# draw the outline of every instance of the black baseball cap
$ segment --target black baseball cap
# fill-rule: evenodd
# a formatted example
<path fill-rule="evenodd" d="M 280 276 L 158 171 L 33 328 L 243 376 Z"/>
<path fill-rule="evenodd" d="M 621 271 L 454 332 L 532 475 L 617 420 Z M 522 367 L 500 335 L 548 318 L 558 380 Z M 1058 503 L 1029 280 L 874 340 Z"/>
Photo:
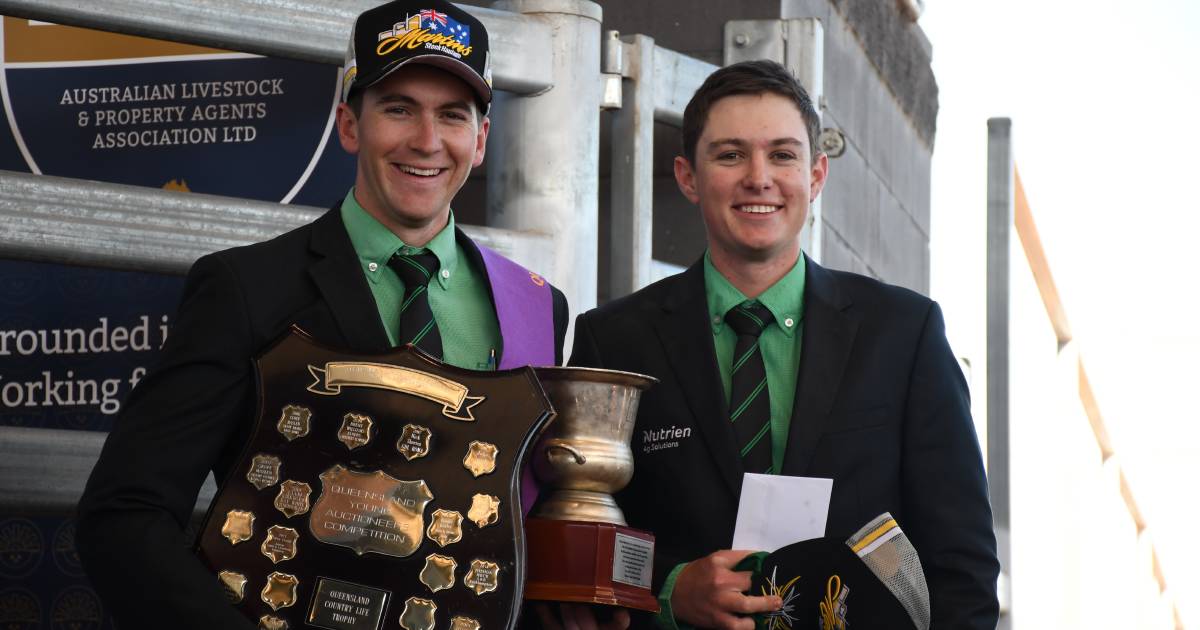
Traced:
<path fill-rule="evenodd" d="M 768 554 L 751 554 L 735 567 L 736 571 L 752 570 L 753 574 L 750 595 L 775 594 L 783 600 L 784 608 L 778 612 L 755 616 L 756 630 L 778 630 L 782 628 L 811 628 L 815 630 L 833 630 L 839 626 L 863 630 L 917 630 L 915 623 L 898 599 L 845 543 L 841 538 L 825 537 L 792 544 Z"/>
<path fill-rule="evenodd" d="M 397 69 L 410 64 L 432 65 L 460 77 L 473 89 L 479 100 L 482 110 L 486 112 L 492 98 L 492 80 L 487 31 L 479 20 L 451 3 L 441 0 L 395 0 L 366 11 L 358 16 L 352 32 L 346 58 L 342 92 L 343 101 L 348 100 L 352 95 L 381 80 Z"/>
<path fill-rule="evenodd" d="M 825 630 L 849 627 L 859 630 L 927 630 L 931 625 L 928 587 L 918 553 L 891 514 L 885 511 L 870 521 L 846 540 L 833 535 L 791 544 L 769 553 L 759 552 L 743 558 L 734 571 L 753 571 L 751 595 L 778 595 L 784 604 L 780 610 L 755 616 L 756 630 L 780 630 L 798 627 Z"/>

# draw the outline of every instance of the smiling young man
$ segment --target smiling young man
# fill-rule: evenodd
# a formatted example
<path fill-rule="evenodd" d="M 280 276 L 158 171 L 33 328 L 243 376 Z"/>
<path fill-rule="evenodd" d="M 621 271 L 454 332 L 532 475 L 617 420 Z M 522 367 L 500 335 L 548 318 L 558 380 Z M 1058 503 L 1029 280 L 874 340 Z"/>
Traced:
<path fill-rule="evenodd" d="M 230 605 L 216 577 L 199 562 L 184 534 L 202 483 L 211 469 L 219 481 L 227 478 L 254 425 L 256 392 L 252 361 L 295 323 L 324 345 L 373 354 L 409 342 L 453 365 L 479 370 L 560 363 L 567 318 L 565 298 L 540 277 L 474 242 L 455 226 L 451 205 L 471 170 L 484 160 L 491 96 L 488 34 L 477 19 L 447 1 L 403 0 L 378 6 L 359 15 L 353 31 L 337 125 L 341 145 L 358 160 L 354 186 L 336 206 L 315 221 L 264 243 L 216 253 L 197 260 L 188 276 L 180 309 L 158 365 L 133 391 L 105 445 L 80 504 L 77 540 L 83 564 L 110 612 L 123 628 L 249 629 L 255 626 Z"/>
<path fill-rule="evenodd" d="M 359 157 L 353 200 L 371 217 L 407 244 L 422 246 L 447 227 L 450 204 L 472 169 L 483 162 L 489 123 L 465 82 L 448 77 L 445 70 L 426 65 L 416 65 L 388 75 L 368 88 L 355 92 L 350 103 L 340 103 L 337 114 L 339 138 L 346 151 Z"/>
<path fill-rule="evenodd" d="M 999 568 L 984 474 L 964 380 L 946 340 L 940 308 L 926 297 L 858 275 L 825 269 L 801 253 L 800 232 L 829 172 L 827 157 L 815 148 L 818 118 L 809 96 L 784 67 L 762 60 L 721 68 L 707 79 L 684 110 L 683 155 L 674 160 L 680 192 L 699 208 L 707 233 L 707 253 L 689 269 L 578 317 L 571 364 L 646 373 L 661 380 L 640 399 L 634 443 L 635 477 L 617 499 L 631 526 L 651 530 L 656 537 L 653 583 L 662 606 L 658 625 L 754 629 L 752 614 L 779 609 L 779 597 L 748 593 L 750 574 L 731 570 L 751 550 L 729 551 L 744 472 L 834 479 L 825 535 L 846 538 L 884 511 L 892 514 L 917 549 L 929 585 L 933 628 L 995 628 L 998 612 L 995 587 Z M 790 611 L 802 621 L 817 617 L 815 611 Z M 849 621 L 857 604 L 851 593 Z M 683 436 L 663 442 L 662 435 Z"/>

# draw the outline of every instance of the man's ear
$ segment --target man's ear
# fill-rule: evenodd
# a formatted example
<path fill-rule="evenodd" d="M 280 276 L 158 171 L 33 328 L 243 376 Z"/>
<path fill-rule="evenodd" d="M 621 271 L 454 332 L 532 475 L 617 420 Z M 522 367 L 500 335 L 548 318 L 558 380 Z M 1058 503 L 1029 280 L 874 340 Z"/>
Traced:
<path fill-rule="evenodd" d="M 699 196 L 696 191 L 695 174 L 694 170 L 690 162 L 684 156 L 676 156 L 674 159 L 674 172 L 677 184 L 682 194 L 690 201 L 695 204 L 699 204 Z"/>
<path fill-rule="evenodd" d="M 828 174 L 828 157 L 824 152 L 820 152 L 813 160 L 810 175 L 810 203 L 815 200 L 822 190 Z"/>
<path fill-rule="evenodd" d="M 490 126 L 490 119 L 484 116 L 480 121 L 476 139 L 476 154 L 472 164 L 472 168 L 480 166 L 484 160 L 486 149 L 486 142 Z"/>
<path fill-rule="evenodd" d="M 358 133 L 359 135 L 359 123 L 358 118 L 347 104 L 343 102 L 338 105 L 336 112 L 336 124 L 339 140 L 341 145 L 346 152 L 352 155 L 357 155 L 359 148 Z"/>

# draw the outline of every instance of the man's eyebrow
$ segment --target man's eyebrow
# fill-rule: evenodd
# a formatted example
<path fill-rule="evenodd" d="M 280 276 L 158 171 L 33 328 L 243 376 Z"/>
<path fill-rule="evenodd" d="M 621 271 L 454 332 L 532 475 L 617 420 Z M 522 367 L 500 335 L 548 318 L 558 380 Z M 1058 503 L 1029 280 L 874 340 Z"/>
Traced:
<path fill-rule="evenodd" d="M 745 141 L 739 138 L 719 138 L 711 141 L 705 146 L 709 151 L 724 146 L 730 146 L 741 147 L 747 144 Z"/>
<path fill-rule="evenodd" d="M 406 94 L 398 93 L 386 93 L 380 96 L 377 100 L 380 105 L 394 104 L 396 103 L 413 106 L 420 106 L 420 103 L 414 98 Z M 461 99 L 447 102 L 439 105 L 435 108 L 442 111 L 453 110 L 459 110 L 467 112 L 471 111 L 471 103 L 466 100 Z"/>
<path fill-rule="evenodd" d="M 804 143 L 800 139 L 793 137 L 784 137 L 776 139 L 771 142 L 771 146 L 776 146 L 791 145 L 803 147 Z"/>
<path fill-rule="evenodd" d="M 717 138 L 705 145 L 708 150 L 713 150 L 724 146 L 743 147 L 749 144 L 744 140 L 740 138 Z M 794 146 L 803 147 L 804 143 L 800 139 L 793 137 L 783 137 L 772 140 L 769 144 L 772 146 Z"/>
<path fill-rule="evenodd" d="M 437 109 L 444 110 L 454 110 L 471 111 L 471 103 L 465 100 L 455 100 L 440 105 Z"/>
<path fill-rule="evenodd" d="M 376 102 L 383 104 L 390 104 L 395 103 L 408 104 L 412 105 L 418 102 L 412 97 L 402 93 L 386 93 L 379 96 Z"/>

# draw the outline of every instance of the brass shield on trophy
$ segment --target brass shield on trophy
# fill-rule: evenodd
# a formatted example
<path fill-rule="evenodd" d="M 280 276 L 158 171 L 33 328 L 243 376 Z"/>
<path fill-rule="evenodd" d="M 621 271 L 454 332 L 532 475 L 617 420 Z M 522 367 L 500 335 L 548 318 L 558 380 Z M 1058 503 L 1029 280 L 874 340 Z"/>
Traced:
<path fill-rule="evenodd" d="M 509 630 L 516 624 L 524 583 L 524 536 L 521 526 L 520 473 L 527 451 L 554 413 L 531 368 L 498 372 L 479 372 L 447 366 L 409 348 L 382 355 L 357 355 L 320 346 L 296 328 L 257 359 L 260 402 L 256 427 L 240 459 L 214 499 L 199 538 L 198 553 L 239 609 L 263 628 L 319 627 L 334 630 L 396 628 L 427 630 L 455 627 L 476 630 Z"/>

